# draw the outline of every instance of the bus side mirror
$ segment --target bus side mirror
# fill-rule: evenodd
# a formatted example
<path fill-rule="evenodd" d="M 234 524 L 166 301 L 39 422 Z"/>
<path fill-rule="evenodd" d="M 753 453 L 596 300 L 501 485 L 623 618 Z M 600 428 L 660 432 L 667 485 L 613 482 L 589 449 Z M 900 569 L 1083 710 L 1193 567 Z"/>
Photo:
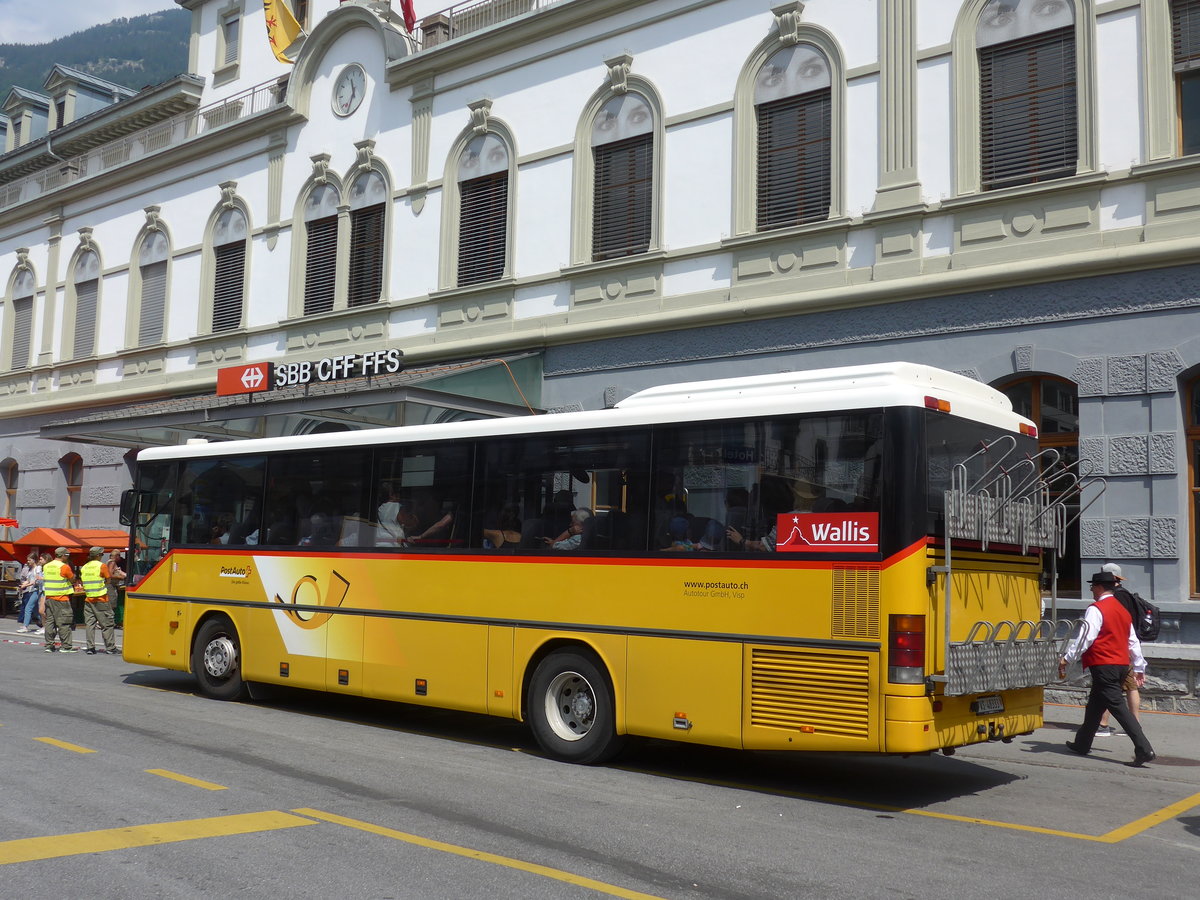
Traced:
<path fill-rule="evenodd" d="M 127 527 L 131 525 L 133 522 L 137 504 L 137 492 L 132 489 L 124 491 L 121 496 L 119 519 L 120 524 Z"/>

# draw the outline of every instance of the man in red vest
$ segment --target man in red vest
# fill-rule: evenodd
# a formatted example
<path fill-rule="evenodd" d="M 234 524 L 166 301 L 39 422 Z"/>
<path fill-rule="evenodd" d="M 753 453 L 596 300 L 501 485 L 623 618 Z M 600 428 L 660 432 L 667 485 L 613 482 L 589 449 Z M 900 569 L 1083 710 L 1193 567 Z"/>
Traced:
<path fill-rule="evenodd" d="M 1100 571 L 1089 582 L 1094 600 L 1084 613 L 1084 630 L 1071 644 L 1059 664 L 1059 675 L 1064 678 L 1068 662 L 1081 658 L 1083 667 L 1090 672 L 1092 681 L 1083 721 L 1074 740 L 1066 743 L 1068 750 L 1083 756 L 1089 753 L 1100 719 L 1107 708 L 1134 743 L 1134 757 L 1130 765 L 1141 766 L 1155 759 L 1156 754 L 1145 736 L 1137 719 L 1130 712 L 1125 700 L 1123 685 L 1132 664 L 1137 669 L 1145 669 L 1140 643 L 1133 628 L 1130 614 L 1112 593 L 1118 581 L 1112 572 Z"/>

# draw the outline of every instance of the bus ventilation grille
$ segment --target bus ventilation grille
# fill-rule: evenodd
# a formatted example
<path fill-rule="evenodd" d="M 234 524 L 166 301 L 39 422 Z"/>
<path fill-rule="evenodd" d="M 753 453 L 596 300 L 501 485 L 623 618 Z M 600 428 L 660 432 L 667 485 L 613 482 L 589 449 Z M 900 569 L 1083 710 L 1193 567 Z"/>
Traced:
<path fill-rule="evenodd" d="M 831 637 L 879 639 L 879 570 L 835 565 L 833 569 L 831 624 Z"/>
<path fill-rule="evenodd" d="M 806 726 L 812 728 L 814 734 L 866 738 L 869 730 L 870 665 L 868 656 L 848 655 L 752 647 L 750 720 L 752 726 L 797 731 Z"/>

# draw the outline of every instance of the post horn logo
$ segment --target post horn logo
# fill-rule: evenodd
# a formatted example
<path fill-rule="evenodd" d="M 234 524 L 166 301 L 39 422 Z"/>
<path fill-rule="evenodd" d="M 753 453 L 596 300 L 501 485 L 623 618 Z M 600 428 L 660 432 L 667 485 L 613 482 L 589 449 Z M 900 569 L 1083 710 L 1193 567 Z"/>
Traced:
<path fill-rule="evenodd" d="M 312 575 L 302 576 L 296 583 L 292 590 L 290 600 L 286 600 L 277 593 L 274 597 L 274 602 L 285 607 L 284 611 L 292 621 L 302 628 L 313 630 L 325 625 L 333 615 L 329 612 L 324 612 L 321 608 L 340 607 L 348 594 L 350 583 L 334 569 L 331 573 L 327 588 L 322 592 L 316 577 Z"/>

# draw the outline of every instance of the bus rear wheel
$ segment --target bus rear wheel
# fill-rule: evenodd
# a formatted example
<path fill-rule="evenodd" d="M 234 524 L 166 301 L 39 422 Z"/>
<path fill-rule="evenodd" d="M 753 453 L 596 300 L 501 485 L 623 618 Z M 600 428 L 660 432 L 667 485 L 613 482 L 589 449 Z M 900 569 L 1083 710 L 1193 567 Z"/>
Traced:
<path fill-rule="evenodd" d="M 538 743 L 549 756 L 565 761 L 586 764 L 601 763 L 615 756 L 623 746 L 625 738 L 616 734 L 613 693 L 601 664 L 590 654 L 574 651 L 558 651 L 549 655 L 537 666 L 530 684 L 528 711 L 532 731 Z"/>
<path fill-rule="evenodd" d="M 236 631 L 229 620 L 222 618 L 213 618 L 206 621 L 197 632 L 192 655 L 192 670 L 199 684 L 201 693 L 211 698 L 221 700 L 236 700 L 246 696 L 246 687 L 241 677 L 241 661 L 240 642 Z"/>

